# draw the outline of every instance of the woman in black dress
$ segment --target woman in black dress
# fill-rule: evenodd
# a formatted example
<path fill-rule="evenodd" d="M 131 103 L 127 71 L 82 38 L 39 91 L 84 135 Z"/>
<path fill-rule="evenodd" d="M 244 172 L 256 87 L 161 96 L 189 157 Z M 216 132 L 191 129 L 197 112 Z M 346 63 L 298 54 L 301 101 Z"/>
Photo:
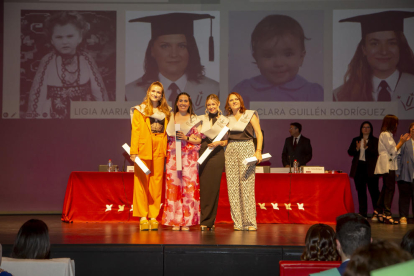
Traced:
<path fill-rule="evenodd" d="M 200 207 L 201 211 L 200 222 L 200 230 L 203 231 L 209 229 L 213 230 L 217 212 L 221 179 L 225 164 L 224 151 L 223 147 L 227 145 L 227 135 L 224 136 L 221 141 L 212 142 L 219 133 L 223 127 L 227 125 L 229 120 L 221 114 L 221 110 L 219 109 L 220 103 L 218 96 L 214 94 L 210 94 L 206 100 L 206 114 L 198 117 L 203 121 L 202 131 L 201 131 L 205 138 L 202 141 L 199 156 L 200 156 L 209 148 L 213 150 L 199 167 L 200 189 Z"/>
<path fill-rule="evenodd" d="M 349 155 L 353 156 L 350 177 L 354 178 L 355 185 L 358 193 L 359 210 L 359 214 L 366 218 L 367 216 L 367 185 L 370 194 L 373 207 L 376 211 L 379 194 L 379 177 L 374 172 L 378 156 L 378 138 L 373 136 L 373 129 L 372 124 L 368 121 L 366 121 L 361 124 L 360 131 L 360 135 L 352 140 L 351 144 L 348 150 Z M 374 213 L 372 218 L 373 222 L 378 220 L 378 213 Z"/>

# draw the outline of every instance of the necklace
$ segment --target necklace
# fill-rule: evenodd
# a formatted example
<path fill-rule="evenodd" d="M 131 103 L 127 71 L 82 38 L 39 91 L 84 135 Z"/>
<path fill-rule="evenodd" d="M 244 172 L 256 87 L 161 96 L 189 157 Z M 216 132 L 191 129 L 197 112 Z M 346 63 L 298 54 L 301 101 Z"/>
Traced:
<path fill-rule="evenodd" d="M 56 66 L 56 70 L 59 78 L 64 86 L 66 86 L 79 85 L 80 79 L 79 55 L 77 54 L 69 58 L 67 58 L 63 57 L 63 56 L 57 55 L 55 60 Z M 76 69 L 73 71 L 68 70 L 67 66 L 69 66 L 73 64 L 74 63 L 75 63 Z M 61 58 L 61 73 L 59 73 L 58 58 L 60 56 Z M 77 74 L 75 79 L 72 81 L 69 80 L 74 78 L 73 74 Z M 76 60 L 75 61 L 75 57 L 76 55 Z M 69 79 L 66 78 L 68 77 Z"/>

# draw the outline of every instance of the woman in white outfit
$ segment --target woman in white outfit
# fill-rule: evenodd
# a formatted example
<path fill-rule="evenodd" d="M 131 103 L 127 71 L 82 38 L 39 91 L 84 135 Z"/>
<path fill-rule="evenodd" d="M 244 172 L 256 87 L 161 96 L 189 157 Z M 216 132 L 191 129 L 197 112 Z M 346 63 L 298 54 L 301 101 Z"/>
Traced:
<path fill-rule="evenodd" d="M 381 132 L 379 137 L 378 148 L 379 155 L 374 173 L 375 174 L 382 175 L 383 179 L 383 185 L 377 205 L 377 209 L 373 213 L 379 217 L 379 221 L 391 224 L 398 224 L 400 221 L 392 219 L 391 208 L 391 204 L 393 199 L 395 188 L 395 172 L 398 168 L 397 161 L 397 156 L 402 145 L 412 137 L 407 133 L 401 136 L 397 145 L 395 142 L 393 136 L 396 133 L 399 120 L 395 115 L 389 115 L 391 114 L 385 116 L 382 123 Z"/>

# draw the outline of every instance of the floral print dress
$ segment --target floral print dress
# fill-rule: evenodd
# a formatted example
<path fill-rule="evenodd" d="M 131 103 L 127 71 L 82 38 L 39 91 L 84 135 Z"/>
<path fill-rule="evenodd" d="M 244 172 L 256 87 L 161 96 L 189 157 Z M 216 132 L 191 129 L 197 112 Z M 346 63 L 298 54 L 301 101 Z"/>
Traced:
<path fill-rule="evenodd" d="M 176 171 L 176 162 L 175 137 L 168 137 L 167 154 L 166 175 L 165 179 L 166 185 L 164 209 L 162 220 L 162 225 L 175 226 L 187 226 L 198 225 L 200 221 L 200 191 L 198 169 L 197 161 L 199 157 L 200 144 L 196 145 L 181 140 L 182 171 Z M 195 125 L 186 136 L 194 135 L 203 136 Z"/>

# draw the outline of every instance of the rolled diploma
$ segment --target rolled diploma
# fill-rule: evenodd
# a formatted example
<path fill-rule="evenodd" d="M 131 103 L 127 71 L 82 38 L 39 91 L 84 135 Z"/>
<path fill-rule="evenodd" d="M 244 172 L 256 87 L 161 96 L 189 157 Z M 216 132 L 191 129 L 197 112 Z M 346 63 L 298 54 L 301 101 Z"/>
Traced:
<path fill-rule="evenodd" d="M 151 172 L 141 160 L 138 156 L 135 158 L 135 162 L 146 175 L 149 175 Z M 128 144 L 126 143 L 122 146 L 126 152 L 130 155 L 130 148 Z"/>
<path fill-rule="evenodd" d="M 213 142 L 220 141 L 225 135 L 228 132 L 229 128 L 225 126 L 222 129 L 213 141 Z M 205 160 L 208 156 L 213 150 L 209 148 L 207 148 L 202 155 L 198 160 L 197 163 L 201 165 Z"/>
<path fill-rule="evenodd" d="M 255 164 L 257 162 L 257 158 L 254 156 L 252 157 L 246 158 L 243 162 L 244 165 L 248 165 Z M 267 161 L 272 157 L 269 153 L 265 153 L 267 154 L 262 154 L 262 162 Z"/>
<path fill-rule="evenodd" d="M 182 164 L 181 147 L 181 140 L 176 138 L 178 137 L 176 136 L 175 135 L 176 149 L 176 170 L 178 171 L 182 171 Z M 175 124 L 175 132 L 180 131 L 180 124 Z"/>

